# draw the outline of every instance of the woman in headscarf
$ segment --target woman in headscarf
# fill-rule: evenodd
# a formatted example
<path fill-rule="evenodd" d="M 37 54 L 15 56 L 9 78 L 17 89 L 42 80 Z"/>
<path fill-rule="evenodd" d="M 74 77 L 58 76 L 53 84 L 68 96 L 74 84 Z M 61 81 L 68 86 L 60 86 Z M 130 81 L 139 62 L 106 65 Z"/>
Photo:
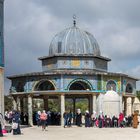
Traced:
<path fill-rule="evenodd" d="M 133 128 L 137 128 L 138 126 L 138 122 L 139 124 L 138 119 L 138 115 L 137 111 L 135 111 L 133 117 L 133 125 L 132 123 Z"/>
<path fill-rule="evenodd" d="M 17 124 L 17 127 L 13 128 L 13 135 L 20 135 L 21 134 L 20 125 L 20 115 L 17 111 L 13 111 L 12 122 L 13 124 Z"/>
<path fill-rule="evenodd" d="M 88 110 L 86 110 L 85 115 L 85 127 L 90 127 L 90 118 L 91 118 Z"/>
<path fill-rule="evenodd" d="M 77 109 L 76 118 L 76 125 L 80 127 L 81 125 L 82 127 L 82 117 L 81 110 L 79 109 Z"/>

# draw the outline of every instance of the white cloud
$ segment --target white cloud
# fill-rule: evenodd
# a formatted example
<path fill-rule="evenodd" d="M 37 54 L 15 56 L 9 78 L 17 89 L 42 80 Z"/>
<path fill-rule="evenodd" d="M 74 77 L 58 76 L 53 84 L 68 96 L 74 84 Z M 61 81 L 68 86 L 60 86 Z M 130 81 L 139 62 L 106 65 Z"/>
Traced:
<path fill-rule="evenodd" d="M 46 0 L 10 0 L 5 1 L 5 42 L 6 76 L 9 75 L 34 71 L 41 71 L 41 63 L 36 59 L 41 56 L 48 55 L 48 48 L 51 41 L 54 35 L 60 31 L 72 25 L 72 15 L 77 13 L 77 22 L 78 26 L 85 30 L 90 31 L 94 35 L 98 42 L 100 46 L 102 54 L 107 56 L 111 58 L 112 60 L 109 65 L 111 71 L 118 71 L 129 72 L 130 75 L 134 73 L 137 76 L 139 76 L 140 44 L 140 38 L 139 40 L 140 32 L 140 8 L 139 10 L 140 0 L 135 0 L 135 3 L 131 0 L 106 0 L 108 1 L 100 0 L 86 0 L 88 1 L 82 0 L 58 0 Z"/>

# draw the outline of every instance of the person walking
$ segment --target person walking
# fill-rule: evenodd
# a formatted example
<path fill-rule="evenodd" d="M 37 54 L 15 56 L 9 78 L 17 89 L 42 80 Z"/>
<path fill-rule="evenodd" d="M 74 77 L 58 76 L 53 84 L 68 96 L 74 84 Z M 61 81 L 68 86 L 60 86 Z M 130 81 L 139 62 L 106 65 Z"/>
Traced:
<path fill-rule="evenodd" d="M 35 117 L 38 128 L 40 125 L 40 121 L 41 123 L 40 118 L 41 112 L 39 111 L 37 111 Z"/>
<path fill-rule="evenodd" d="M 42 127 L 42 131 L 48 131 L 46 129 L 47 119 L 47 115 L 44 109 L 40 116 L 41 125 Z"/>

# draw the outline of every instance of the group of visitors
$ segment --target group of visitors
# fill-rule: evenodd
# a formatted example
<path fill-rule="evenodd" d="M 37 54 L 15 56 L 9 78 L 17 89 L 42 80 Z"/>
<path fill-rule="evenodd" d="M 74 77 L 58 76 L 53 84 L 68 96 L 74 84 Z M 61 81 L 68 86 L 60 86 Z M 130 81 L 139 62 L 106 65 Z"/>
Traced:
<path fill-rule="evenodd" d="M 128 116 L 124 116 L 123 112 L 118 115 L 120 116 L 115 116 L 111 117 L 103 114 L 103 112 L 100 112 L 100 115 L 97 116 L 96 112 L 93 112 L 91 115 L 88 110 L 86 110 L 84 116 L 85 127 L 97 127 L 101 128 L 106 127 L 130 127 L 137 128 L 138 126 L 138 113 L 136 112 L 134 112 L 134 114 Z M 4 117 L 0 112 L 0 136 L 4 136 L 3 135 L 2 129 L 3 130 L 5 125 L 5 121 L 11 124 L 12 125 L 13 135 L 17 135 L 21 134 L 20 125 L 22 116 L 26 116 L 26 120 L 22 120 L 22 122 L 27 122 L 27 114 L 22 114 L 15 110 L 7 112 L 6 110 Z M 60 113 L 55 113 L 55 114 L 49 111 L 47 113 L 44 109 L 41 113 L 41 111 L 36 112 L 35 117 L 36 122 L 38 127 L 40 126 L 42 127 L 42 131 L 46 131 L 47 130 L 46 127 L 52 122 L 57 122 L 56 124 L 60 125 L 60 121 L 61 117 Z M 77 109 L 77 110 L 76 114 L 73 114 L 71 110 L 68 112 L 64 112 L 63 116 L 64 120 L 64 129 L 67 125 L 67 127 L 71 127 L 72 123 L 78 126 L 78 127 L 82 127 L 82 116 L 83 116 L 80 109 Z"/>
<path fill-rule="evenodd" d="M 0 112 L 0 136 L 2 137 L 4 132 L 6 131 L 5 128 L 5 123 L 7 122 L 11 124 L 12 126 L 13 135 L 20 135 L 21 134 L 20 125 L 20 113 L 18 111 L 14 110 L 12 111 L 8 112 L 10 113 L 6 112 L 5 111 L 5 116 L 3 116 Z"/>
<path fill-rule="evenodd" d="M 138 113 L 136 112 L 134 112 L 134 114 L 128 116 L 124 116 L 123 112 L 122 114 L 121 112 L 118 117 L 114 115 L 113 117 L 107 116 L 108 115 L 103 115 L 103 112 L 99 113 L 101 114 L 97 116 L 96 112 L 95 112 L 92 114 L 90 114 L 88 110 L 86 110 L 84 115 L 85 127 L 100 127 L 98 128 L 107 127 L 130 127 L 137 128 L 139 122 L 138 121 Z M 75 124 L 80 127 L 82 126 L 82 116 L 83 116 L 80 110 L 81 109 L 77 109 L 77 112 L 74 116 L 71 111 L 69 113 L 65 112 L 63 116 L 64 120 L 64 127 L 70 127 L 72 123 L 72 119 L 73 120 L 73 124 Z"/>
<path fill-rule="evenodd" d="M 47 124 L 50 125 L 60 125 L 61 120 L 61 116 L 60 112 L 46 111 L 47 117 Z M 38 122 L 38 114 L 40 114 L 40 111 L 36 111 L 38 112 L 34 112 L 33 117 L 33 124 L 35 125 L 39 125 L 37 124 Z"/>
<path fill-rule="evenodd" d="M 28 113 L 26 112 L 22 112 L 20 113 L 19 111 L 20 119 L 20 124 L 23 125 L 28 125 Z M 11 111 L 5 111 L 4 117 L 7 123 L 12 124 L 12 118 L 13 112 Z"/>

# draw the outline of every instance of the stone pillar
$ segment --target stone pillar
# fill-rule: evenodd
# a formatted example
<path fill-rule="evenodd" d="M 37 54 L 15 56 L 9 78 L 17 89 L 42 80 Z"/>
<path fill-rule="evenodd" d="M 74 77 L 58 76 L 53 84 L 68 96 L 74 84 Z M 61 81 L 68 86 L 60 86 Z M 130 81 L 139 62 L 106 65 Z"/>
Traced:
<path fill-rule="evenodd" d="M 32 105 L 32 96 L 30 95 L 28 95 L 28 121 L 30 126 L 33 126 L 33 118 Z"/>
<path fill-rule="evenodd" d="M 64 120 L 63 115 L 65 111 L 65 98 L 64 94 L 61 94 L 60 97 L 60 103 L 61 117 L 61 126 L 64 126 Z"/>
<path fill-rule="evenodd" d="M 134 113 L 134 104 L 135 98 L 132 98 L 132 113 Z"/>
<path fill-rule="evenodd" d="M 23 96 L 20 100 L 20 111 L 23 112 L 24 112 L 24 98 Z"/>
<path fill-rule="evenodd" d="M 73 120 L 73 124 L 75 124 L 75 120 L 76 110 L 76 103 L 75 105 L 76 101 L 76 98 L 74 96 L 73 101 L 73 113 L 74 117 Z"/>
<path fill-rule="evenodd" d="M 92 114 L 94 110 L 96 112 L 97 111 L 96 108 L 96 95 L 92 95 Z"/>
<path fill-rule="evenodd" d="M 121 94 L 119 95 L 120 99 L 120 108 L 119 113 L 123 113 L 123 106 L 122 95 Z"/>
<path fill-rule="evenodd" d="M 126 114 L 127 116 L 132 114 L 132 101 L 131 97 L 128 97 L 127 100 L 127 105 L 126 103 L 127 107 L 127 111 Z"/>
<path fill-rule="evenodd" d="M 43 101 L 44 99 L 44 110 L 47 111 L 48 111 L 48 97 L 46 96 L 45 95 Z"/>
<path fill-rule="evenodd" d="M 17 97 L 17 110 L 20 111 L 21 111 L 21 102 L 20 97 Z"/>
<path fill-rule="evenodd" d="M 12 98 L 13 110 L 17 110 L 17 106 L 16 99 L 14 97 Z"/>
<path fill-rule="evenodd" d="M 0 114 L 1 112 L 4 116 L 4 70 L 1 66 L 0 68 Z M 1 53 L 0 55 L 2 55 Z M 0 16 L 0 18 L 1 18 L 1 17 Z M 1 47 L 1 46 L 0 45 L 0 47 Z"/>

